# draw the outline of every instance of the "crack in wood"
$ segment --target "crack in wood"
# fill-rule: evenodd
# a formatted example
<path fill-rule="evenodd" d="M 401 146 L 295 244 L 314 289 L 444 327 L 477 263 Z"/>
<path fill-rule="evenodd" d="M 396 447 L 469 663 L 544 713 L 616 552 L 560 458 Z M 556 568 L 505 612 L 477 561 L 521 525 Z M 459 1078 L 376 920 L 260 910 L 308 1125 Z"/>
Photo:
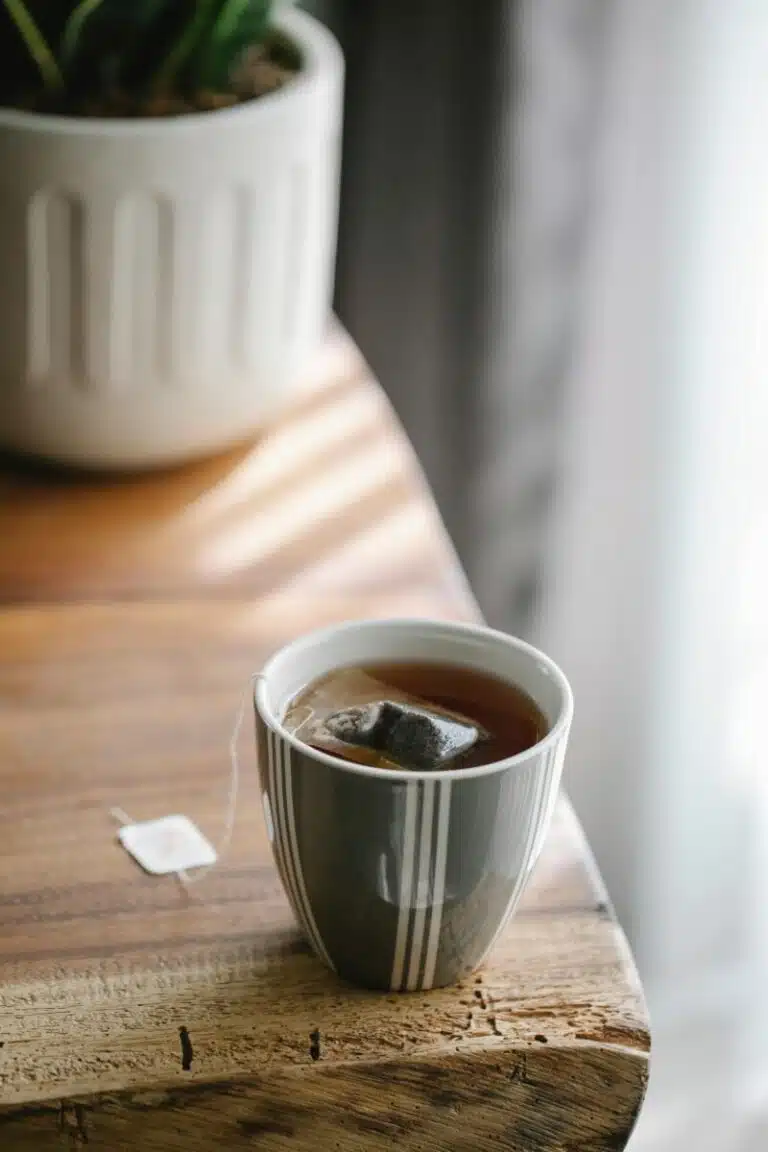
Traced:
<path fill-rule="evenodd" d="M 190 1071 L 194 1057 L 194 1052 L 188 1030 L 184 1025 L 179 1028 L 179 1033 L 181 1048 L 181 1067 L 183 1071 Z"/>
<path fill-rule="evenodd" d="M 57 1127 L 60 1134 L 68 1136 L 71 1148 L 77 1145 L 88 1145 L 89 1139 L 86 1109 L 84 1105 L 78 1103 L 70 1104 L 65 1101 L 60 1101 L 57 1119 Z"/>
<path fill-rule="evenodd" d="M 498 1027 L 497 1020 L 495 1015 L 488 1015 L 487 1021 L 492 1030 L 492 1031 L 495 1036 L 499 1036 L 503 1035 L 502 1030 Z"/>

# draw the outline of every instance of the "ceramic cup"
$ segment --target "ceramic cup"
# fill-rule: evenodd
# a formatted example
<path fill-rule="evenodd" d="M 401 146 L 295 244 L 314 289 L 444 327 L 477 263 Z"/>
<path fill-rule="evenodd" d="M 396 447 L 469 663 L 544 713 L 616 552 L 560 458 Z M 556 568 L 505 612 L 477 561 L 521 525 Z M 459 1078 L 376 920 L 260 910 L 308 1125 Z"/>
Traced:
<path fill-rule="evenodd" d="M 522 641 L 486 628 L 420 619 L 356 621 L 305 635 L 274 654 L 255 682 L 255 705 L 259 772 L 266 827 L 281 880 L 298 921 L 316 955 L 344 979 L 371 989 L 415 992 L 454 983 L 481 964 L 515 908 L 541 850 L 557 794 L 572 714 L 572 696 L 566 677 L 548 657 Z M 392 771 L 349 763 L 308 747 L 284 729 L 281 720 L 289 703 L 305 685 L 336 667 L 397 660 L 435 661 L 481 669 L 526 690 L 549 720 L 549 732 L 536 746 L 505 760 L 476 768 L 427 772 Z"/>

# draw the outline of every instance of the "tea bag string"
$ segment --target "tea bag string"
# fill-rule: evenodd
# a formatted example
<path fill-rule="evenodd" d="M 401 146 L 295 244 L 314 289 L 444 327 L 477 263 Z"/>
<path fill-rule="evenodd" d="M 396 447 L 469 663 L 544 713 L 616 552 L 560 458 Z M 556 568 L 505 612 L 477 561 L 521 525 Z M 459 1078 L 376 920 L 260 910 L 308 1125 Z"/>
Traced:
<path fill-rule="evenodd" d="M 213 863 L 196 868 L 192 874 L 186 871 L 180 871 L 175 874 L 186 888 L 201 879 L 215 868 L 230 846 L 235 824 L 241 774 L 238 750 L 238 745 L 247 708 L 253 692 L 254 683 L 259 678 L 255 676 L 250 679 L 241 699 L 231 733 L 229 743 L 230 775 L 223 833 L 219 844 L 215 847 L 216 859 Z M 121 826 L 134 823 L 133 819 L 120 806 L 113 806 L 110 810 L 110 814 Z"/>

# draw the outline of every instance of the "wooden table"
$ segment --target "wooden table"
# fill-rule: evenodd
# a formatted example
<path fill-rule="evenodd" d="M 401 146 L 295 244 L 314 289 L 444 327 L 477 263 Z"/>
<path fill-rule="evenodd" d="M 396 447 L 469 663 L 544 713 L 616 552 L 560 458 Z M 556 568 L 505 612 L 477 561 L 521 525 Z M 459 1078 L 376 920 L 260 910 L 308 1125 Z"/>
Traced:
<path fill-rule="evenodd" d="M 229 774 L 227 741 L 250 674 L 287 638 L 322 622 L 367 615 L 422 614 L 469 618 L 477 611 L 401 431 L 353 348 L 337 335 L 292 405 L 251 448 L 175 473 L 129 479 L 85 479 L 4 468 L 0 482 L 0 1150 L 34 1152 L 76 1147 L 147 1152 L 259 1149 L 366 1150 L 617 1150 L 624 1147 L 641 1103 L 647 1076 L 649 1037 L 644 1004 L 632 961 L 568 802 L 562 799 L 548 844 L 520 909 L 485 969 L 463 986 L 425 995 L 381 996 L 344 987 L 311 956 L 296 931 L 273 868 L 260 818 L 249 731 L 242 738 L 243 777 L 233 841 L 218 867 L 187 891 L 176 879 L 146 877 L 117 844 L 109 809 L 118 805 L 137 820 L 183 810 L 216 842 L 221 836 Z"/>

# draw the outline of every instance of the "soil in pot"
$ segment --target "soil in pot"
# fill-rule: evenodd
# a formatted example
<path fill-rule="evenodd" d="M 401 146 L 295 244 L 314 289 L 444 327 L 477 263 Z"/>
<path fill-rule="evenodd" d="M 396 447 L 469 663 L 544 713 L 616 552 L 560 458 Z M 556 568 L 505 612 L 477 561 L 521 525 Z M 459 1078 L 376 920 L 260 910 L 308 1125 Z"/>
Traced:
<path fill-rule="evenodd" d="M 117 88 L 92 95 L 26 89 L 14 97 L 0 98 L 0 105 L 48 115 L 122 119 L 170 117 L 230 108 L 276 91 L 291 81 L 301 70 L 301 56 L 297 47 L 282 33 L 273 30 L 264 41 L 247 50 L 230 77 L 226 88 L 136 93 Z"/>

